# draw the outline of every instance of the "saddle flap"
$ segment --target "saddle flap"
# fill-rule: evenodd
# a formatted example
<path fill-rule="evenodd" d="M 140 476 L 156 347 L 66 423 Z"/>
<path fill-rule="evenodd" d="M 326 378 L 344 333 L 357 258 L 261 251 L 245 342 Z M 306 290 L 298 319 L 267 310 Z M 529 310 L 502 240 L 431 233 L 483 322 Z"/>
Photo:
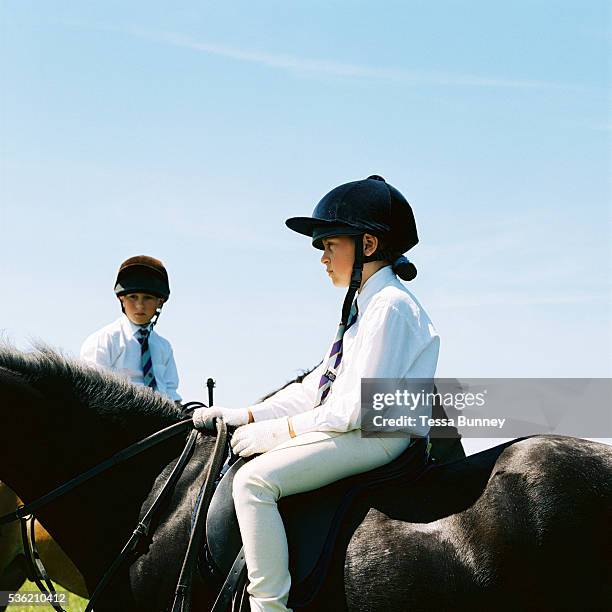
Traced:
<path fill-rule="evenodd" d="M 232 488 L 233 478 L 237 470 L 246 462 L 240 457 L 228 470 L 218 484 L 211 501 L 206 519 L 206 539 L 207 547 L 216 570 L 222 575 L 227 575 L 242 547 L 242 543 L 232 495 Z"/>

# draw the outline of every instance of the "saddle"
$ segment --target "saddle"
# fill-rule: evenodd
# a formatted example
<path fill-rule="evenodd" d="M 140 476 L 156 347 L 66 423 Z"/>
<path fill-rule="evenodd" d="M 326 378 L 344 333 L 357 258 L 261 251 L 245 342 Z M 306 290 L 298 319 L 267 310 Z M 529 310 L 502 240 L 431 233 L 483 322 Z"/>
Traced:
<path fill-rule="evenodd" d="M 294 495 L 279 499 L 279 510 L 286 530 L 289 552 L 289 567 L 292 583 L 288 605 L 293 608 L 305 607 L 311 604 L 321 588 L 329 570 L 338 536 L 354 504 L 366 494 L 375 494 L 377 487 L 405 485 L 419 477 L 428 465 L 427 439 L 417 439 L 398 458 L 387 464 L 373 470 L 343 479 L 314 491 Z M 221 578 L 228 576 L 227 585 L 231 575 L 243 569 L 242 543 L 232 496 L 232 484 L 234 475 L 246 461 L 241 458 L 232 465 L 220 481 L 211 501 L 206 520 L 206 548 L 208 565 L 215 575 Z M 360 523 L 350 525 L 350 535 Z M 244 592 L 240 598 L 244 605 L 246 598 Z M 245 577 L 238 588 L 245 586 Z"/>

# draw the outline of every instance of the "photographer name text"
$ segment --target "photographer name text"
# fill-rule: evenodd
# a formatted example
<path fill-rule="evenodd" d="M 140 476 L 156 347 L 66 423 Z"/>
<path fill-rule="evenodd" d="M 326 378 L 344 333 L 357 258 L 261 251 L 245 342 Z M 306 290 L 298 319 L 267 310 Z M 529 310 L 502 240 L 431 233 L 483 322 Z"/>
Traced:
<path fill-rule="evenodd" d="M 419 426 L 440 427 L 472 427 L 503 428 L 507 418 L 486 418 L 470 417 L 463 415 L 459 415 L 456 419 L 452 418 L 435 418 L 422 415 L 413 416 L 403 415 L 399 417 L 386 417 L 382 415 L 375 415 L 372 420 L 373 426 L 379 428 L 415 427 Z"/>

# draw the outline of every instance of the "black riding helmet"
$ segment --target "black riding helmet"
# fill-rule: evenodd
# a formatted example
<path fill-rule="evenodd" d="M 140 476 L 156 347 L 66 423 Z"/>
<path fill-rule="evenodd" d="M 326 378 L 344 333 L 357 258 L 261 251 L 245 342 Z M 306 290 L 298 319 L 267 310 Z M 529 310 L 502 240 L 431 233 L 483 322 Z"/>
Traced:
<path fill-rule="evenodd" d="M 159 259 L 144 255 L 130 257 L 122 263 L 119 269 L 115 283 L 114 290 L 117 297 L 131 293 L 146 293 L 162 298 L 164 303 L 168 300 L 170 293 L 168 273 L 164 265 Z M 160 306 L 151 325 L 155 325 L 161 312 Z"/>
<path fill-rule="evenodd" d="M 343 235 L 354 236 L 355 244 L 355 259 L 351 281 L 343 306 L 342 322 L 346 323 L 353 298 L 361 283 L 363 261 L 391 260 L 394 272 L 404 280 L 412 280 L 416 275 L 416 267 L 402 255 L 418 243 L 418 236 L 413 212 L 409 204 L 402 194 L 378 175 L 372 175 L 366 179 L 347 183 L 337 187 L 324 196 L 315 208 L 311 217 L 294 217 L 287 220 L 285 225 L 297 232 L 311 237 L 314 248 L 323 249 L 322 239 L 332 236 Z M 380 246 L 373 255 L 363 257 L 363 236 L 366 232 L 379 238 Z"/>

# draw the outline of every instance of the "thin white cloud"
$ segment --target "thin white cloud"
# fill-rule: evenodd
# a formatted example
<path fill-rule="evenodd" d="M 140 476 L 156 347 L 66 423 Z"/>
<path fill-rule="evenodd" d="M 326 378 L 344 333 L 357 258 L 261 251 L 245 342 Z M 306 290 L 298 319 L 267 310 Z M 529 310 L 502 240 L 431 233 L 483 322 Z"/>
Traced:
<path fill-rule="evenodd" d="M 466 86 L 532 89 L 557 88 L 569 89 L 568 86 L 545 81 L 488 77 L 465 74 L 451 74 L 436 72 L 411 71 L 397 68 L 385 68 L 326 60 L 316 60 L 285 54 L 274 54 L 214 43 L 198 41 L 176 33 L 151 32 L 138 29 L 130 29 L 129 34 L 155 42 L 188 49 L 199 52 L 244 62 L 248 62 L 271 68 L 306 74 L 324 75 L 347 78 L 358 78 L 419 83 L 442 86 Z"/>
<path fill-rule="evenodd" d="M 286 54 L 276 54 L 211 42 L 197 40 L 175 32 L 156 32 L 137 27 L 123 27 L 101 24 L 94 25 L 78 20 L 69 20 L 63 19 L 56 22 L 68 27 L 120 33 L 157 43 L 166 44 L 216 56 L 306 75 L 369 79 L 400 82 L 408 82 L 439 86 L 483 87 L 494 88 L 521 89 L 550 89 L 582 92 L 590 89 L 584 86 L 541 80 L 519 79 L 439 72 L 407 70 L 400 68 L 390 68 L 348 63 L 325 59 L 317 60 Z"/>

